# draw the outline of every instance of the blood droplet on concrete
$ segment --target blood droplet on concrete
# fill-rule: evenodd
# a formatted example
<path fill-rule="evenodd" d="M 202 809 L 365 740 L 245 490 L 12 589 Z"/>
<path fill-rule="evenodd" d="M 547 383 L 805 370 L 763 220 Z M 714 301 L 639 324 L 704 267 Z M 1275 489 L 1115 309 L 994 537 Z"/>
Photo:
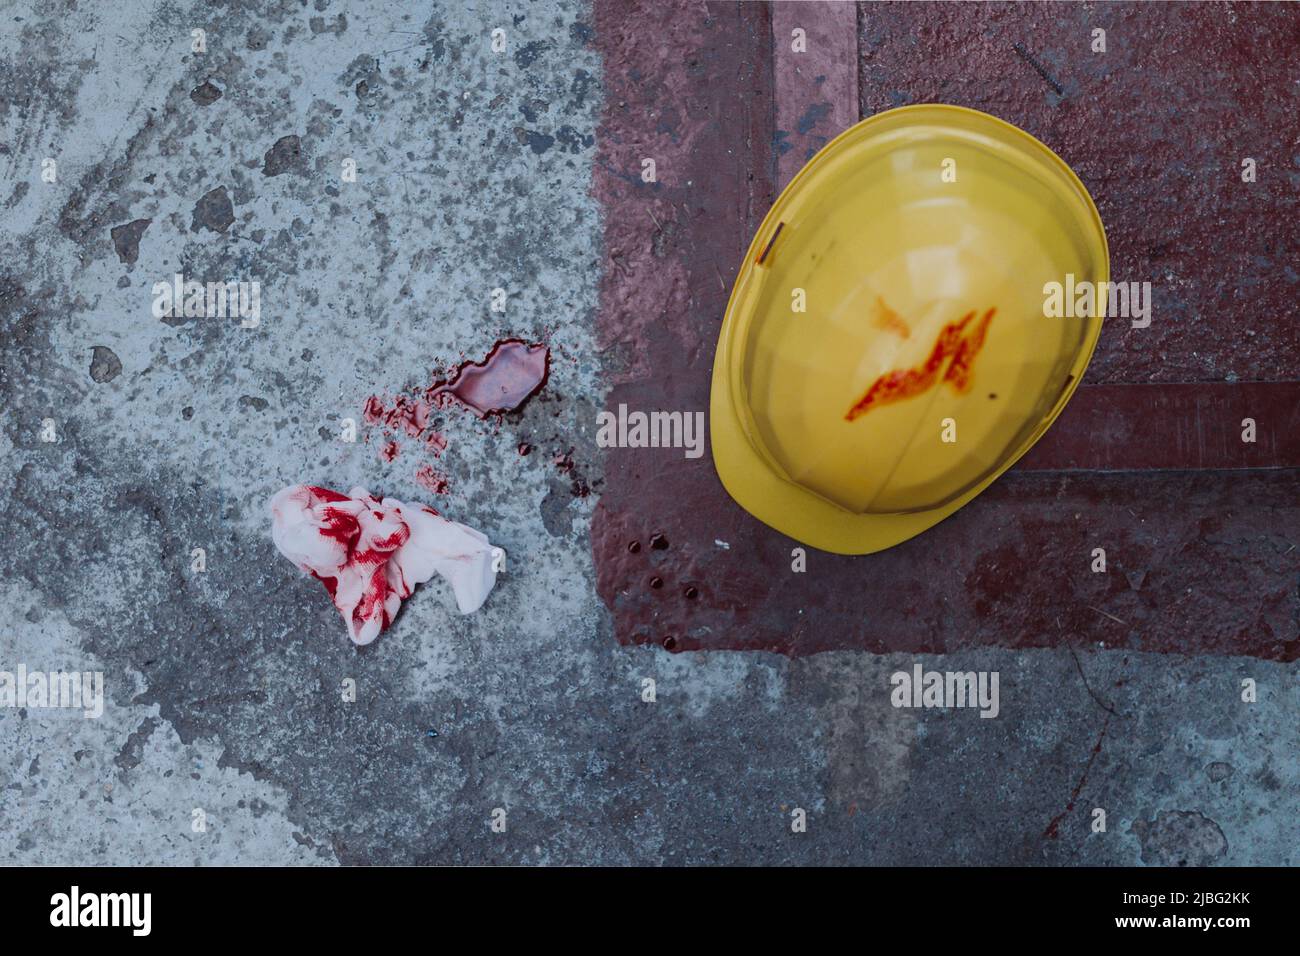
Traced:
<path fill-rule="evenodd" d="M 448 441 L 445 436 L 438 432 L 434 431 L 429 431 L 424 440 L 427 446 L 433 453 L 435 457 L 440 457 L 443 451 L 445 451 L 448 445 Z"/>
<path fill-rule="evenodd" d="M 426 464 L 417 469 L 415 480 L 423 487 L 435 494 L 447 494 L 450 490 L 450 485 L 447 476 L 439 472 L 430 465 Z"/>

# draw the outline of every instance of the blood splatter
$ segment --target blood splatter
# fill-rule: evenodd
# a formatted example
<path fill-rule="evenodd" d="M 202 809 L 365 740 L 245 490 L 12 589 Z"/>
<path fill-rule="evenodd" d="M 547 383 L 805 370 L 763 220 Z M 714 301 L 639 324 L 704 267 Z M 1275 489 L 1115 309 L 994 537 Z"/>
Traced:
<path fill-rule="evenodd" d="M 448 445 L 448 441 L 445 436 L 440 433 L 432 430 L 424 439 L 426 445 L 433 453 L 436 457 L 440 457 L 443 451 L 445 451 Z"/>
<path fill-rule="evenodd" d="M 982 318 L 970 336 L 963 336 L 957 344 L 956 351 L 943 380 L 950 383 L 959 392 L 969 391 L 970 385 L 971 367 L 985 341 L 987 330 L 996 310 L 991 308 Z"/>
<path fill-rule="evenodd" d="M 875 322 L 877 326 L 900 336 L 905 339 L 910 337 L 910 328 L 897 312 L 888 306 L 881 297 L 877 297 L 876 304 L 877 308 Z"/>
<path fill-rule="evenodd" d="M 447 494 L 450 490 L 450 484 L 446 475 L 438 471 L 428 464 L 423 464 L 416 472 L 415 479 L 420 485 L 435 494 Z"/>
<path fill-rule="evenodd" d="M 584 477 L 576 470 L 576 466 L 572 456 L 573 449 L 571 446 L 567 451 L 554 453 L 552 457 L 553 463 L 561 474 L 571 478 L 570 489 L 574 497 L 583 498 L 587 497 L 591 491 L 590 486 Z"/>
<path fill-rule="evenodd" d="M 362 410 L 367 424 L 383 428 L 387 438 L 403 434 L 413 438 L 423 438 L 424 445 L 437 458 L 448 448 L 448 439 L 438 429 L 442 427 L 442 418 L 431 420 L 433 411 L 458 403 L 482 419 L 518 410 L 545 385 L 549 374 L 550 350 L 546 345 L 511 338 L 498 341 L 481 362 L 466 361 L 447 372 L 440 365 L 434 369 L 432 385 L 416 393 L 400 394 L 389 402 L 377 395 L 368 397 Z M 426 464 L 417 471 L 416 481 L 436 494 L 446 494 L 450 486 L 446 476 Z M 398 445 L 390 439 L 379 452 L 383 460 L 392 462 L 398 455 Z M 589 491 L 584 481 L 574 480 L 572 493 L 583 498 Z M 518 454 L 527 455 L 533 446 L 520 442 Z"/>
<path fill-rule="evenodd" d="M 934 386 L 945 363 L 949 363 L 942 379 L 960 393 L 969 390 L 972 364 L 984 343 L 988 327 L 997 310 L 991 307 L 968 334 L 966 328 L 977 313 L 973 310 L 957 321 L 949 323 L 942 329 L 928 358 L 921 364 L 910 369 L 892 370 L 878 377 L 861 399 L 850 408 L 844 417 L 848 421 L 853 421 L 873 408 L 919 395 Z"/>
<path fill-rule="evenodd" d="M 365 420 L 371 424 L 376 424 L 383 420 L 386 413 L 386 409 L 383 401 L 377 395 L 372 395 L 366 399 L 363 411 Z"/>
<path fill-rule="evenodd" d="M 429 404 L 405 395 L 399 395 L 389 407 L 377 396 L 372 395 L 367 399 L 364 409 L 364 417 L 369 424 L 380 425 L 393 432 L 405 432 L 408 436 L 415 437 L 421 434 L 427 424 L 430 411 Z"/>

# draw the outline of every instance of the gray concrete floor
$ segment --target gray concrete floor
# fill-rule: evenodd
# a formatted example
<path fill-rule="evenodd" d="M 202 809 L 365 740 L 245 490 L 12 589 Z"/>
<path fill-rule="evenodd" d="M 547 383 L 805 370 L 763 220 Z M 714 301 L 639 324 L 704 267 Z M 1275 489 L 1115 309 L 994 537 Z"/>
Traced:
<path fill-rule="evenodd" d="M 1297 843 L 1294 667 L 1237 659 L 994 651 L 922 659 L 926 666 L 1001 670 L 1003 716 L 892 710 L 887 675 L 914 660 L 840 652 L 799 659 L 752 653 L 682 654 L 618 645 L 594 591 L 588 528 L 599 495 L 575 497 L 549 453 L 569 445 L 595 481 L 594 418 L 603 398 L 592 321 L 602 260 L 600 211 L 588 192 L 601 97 L 599 56 L 588 44 L 590 10 L 575 0 L 438 5 L 317 0 L 310 8 L 294 3 L 61 5 L 23 2 L 0 11 L 5 109 L 0 118 L 0 330 L 3 340 L 0 515 L 0 668 L 103 670 L 108 700 L 103 718 L 0 708 L 0 863 L 279 863 L 434 862 L 1293 863 Z M 408 442 L 395 462 L 380 462 L 373 428 L 351 445 L 337 436 L 370 395 L 426 383 L 436 361 L 481 356 L 502 333 L 548 340 L 555 358 L 545 396 L 500 428 L 448 414 L 444 513 L 484 531 L 512 555 L 508 572 L 479 614 L 463 619 L 437 580 L 422 588 L 375 646 L 354 650 L 319 584 L 301 577 L 272 547 L 265 503 L 281 486 L 303 480 L 431 501 L 413 475 L 425 456 Z M 179 271 L 197 280 L 259 280 L 262 321 L 155 319 L 150 288 Z M 1041 834 L 1068 803 L 1106 720 L 1109 738 L 1057 840 Z M 1108 833 L 1088 833 L 1091 807 L 1108 808 Z M 1260 682 L 1259 704 L 1239 701 L 1241 677 Z M 113 228 L 147 218 L 137 245 Z M 808 833 L 791 832 L 792 809 L 808 810 Z M 488 309 L 496 287 L 509 291 L 505 315 Z M 191 549 L 206 549 L 208 571 L 190 571 Z M 191 29 L 205 29 L 207 52 L 191 53 Z M 507 30 L 505 54 L 489 49 L 495 27 Z M 339 179 L 343 159 L 356 159 L 357 182 Z M 657 680 L 657 702 L 642 701 L 642 679 Z M 505 833 L 489 828 L 495 807 L 507 811 Z M 44 158 L 57 161 L 57 181 L 41 181 Z M 345 678 L 357 683 L 356 703 L 341 700 Z M 207 831 L 192 831 L 194 809 L 205 811 Z"/>

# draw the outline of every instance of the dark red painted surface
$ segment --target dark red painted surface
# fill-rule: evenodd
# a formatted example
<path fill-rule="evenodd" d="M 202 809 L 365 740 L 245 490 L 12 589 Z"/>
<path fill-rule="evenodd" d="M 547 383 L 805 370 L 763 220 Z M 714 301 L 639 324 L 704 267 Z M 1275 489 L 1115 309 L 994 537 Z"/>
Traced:
<path fill-rule="evenodd" d="M 963 103 L 1005 116 L 1057 147 L 1092 188 L 1111 234 L 1115 277 L 1156 283 L 1153 325 L 1144 331 L 1111 322 L 1085 383 L 1220 381 L 1196 398 L 1178 390 L 1114 393 L 1082 387 L 1038 453 L 957 514 L 918 538 L 878 555 L 845 558 L 808 550 L 806 571 L 792 571 L 794 542 L 756 522 L 725 495 L 708 456 L 692 460 L 672 449 L 610 449 L 592 534 L 599 593 L 613 611 L 617 637 L 676 650 L 746 648 L 801 654 L 833 648 L 938 653 L 980 645 L 1105 647 L 1188 654 L 1242 654 L 1282 660 L 1299 659 L 1300 484 L 1295 470 L 1101 473 L 1051 470 L 1138 467 L 1183 467 L 1255 467 L 1254 450 L 1229 448 L 1231 417 L 1256 406 L 1272 454 L 1293 456 L 1287 385 L 1228 393 L 1223 378 L 1300 379 L 1293 267 L 1285 252 L 1297 248 L 1293 157 L 1281 98 L 1290 95 L 1279 43 L 1294 46 L 1295 15 L 1237 6 L 1235 29 L 1220 8 L 1028 7 L 1024 25 L 1000 7 L 911 5 L 863 8 L 862 103 L 867 110 L 928 100 Z M 596 39 L 605 57 L 607 97 L 594 190 L 605 208 L 606 244 L 598 329 L 610 388 L 605 408 L 707 410 L 713 350 L 731 283 L 754 230 L 773 197 L 775 177 L 770 8 L 756 4 L 676 8 L 596 2 Z M 1111 60 L 1088 60 L 1088 9 L 1106 17 Z M 1241 185 L 1235 156 L 1244 141 L 1274 178 Z M 655 157 L 659 183 L 640 181 L 641 158 Z M 1107 571 L 1092 572 L 1095 548 L 1106 550 Z M 1059 94 L 1013 44 L 1055 77 Z M 1208 130 L 1199 115 L 1201 101 L 1221 126 Z M 1250 80 L 1283 84 L 1256 97 Z M 667 548 L 632 547 L 662 533 Z"/>

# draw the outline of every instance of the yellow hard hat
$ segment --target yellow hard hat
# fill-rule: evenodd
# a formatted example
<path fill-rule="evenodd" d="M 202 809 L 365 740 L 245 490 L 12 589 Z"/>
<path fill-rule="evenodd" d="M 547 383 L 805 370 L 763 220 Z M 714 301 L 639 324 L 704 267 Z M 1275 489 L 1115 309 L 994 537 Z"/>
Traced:
<path fill-rule="evenodd" d="M 842 554 L 880 551 L 921 533 L 969 502 L 1026 452 L 1057 417 L 1082 377 L 1100 334 L 1099 309 L 1081 317 L 1047 317 L 1047 285 L 1108 281 L 1108 251 L 1100 215 L 1082 183 L 1059 157 L 1031 135 L 986 113 L 949 105 L 917 105 L 882 112 L 851 127 L 815 155 L 780 195 L 756 234 L 731 294 L 717 348 L 710 396 L 714 464 L 731 497 L 758 519 L 807 545 Z"/>

